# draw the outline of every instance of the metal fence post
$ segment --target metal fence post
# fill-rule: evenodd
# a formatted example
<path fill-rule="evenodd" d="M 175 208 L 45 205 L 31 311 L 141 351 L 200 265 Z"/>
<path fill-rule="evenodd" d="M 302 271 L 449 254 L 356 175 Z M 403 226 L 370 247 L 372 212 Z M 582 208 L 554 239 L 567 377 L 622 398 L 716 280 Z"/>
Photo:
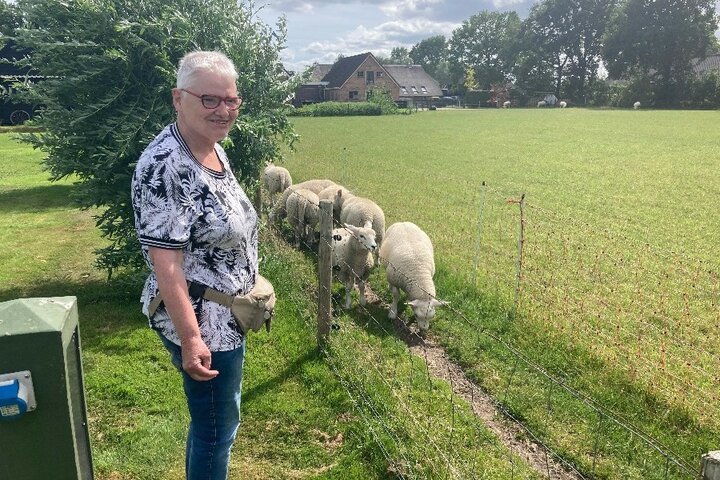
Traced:
<path fill-rule="evenodd" d="M 318 328 L 317 339 L 318 343 L 321 347 L 326 343 L 330 328 L 331 310 L 331 298 L 332 264 L 331 255 L 333 216 L 332 202 L 329 200 L 320 200 L 320 237 L 318 251 Z"/>

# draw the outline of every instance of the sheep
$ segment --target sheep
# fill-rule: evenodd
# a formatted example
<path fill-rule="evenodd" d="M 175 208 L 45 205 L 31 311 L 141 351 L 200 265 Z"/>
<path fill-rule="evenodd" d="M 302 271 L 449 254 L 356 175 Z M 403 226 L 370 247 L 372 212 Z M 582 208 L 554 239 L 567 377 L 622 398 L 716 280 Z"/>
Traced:
<path fill-rule="evenodd" d="M 401 222 L 391 225 L 387 230 L 385 239 L 379 251 L 380 262 L 385 268 L 387 280 L 393 295 L 393 299 L 388 316 L 391 320 L 397 317 L 397 308 L 401 289 L 405 292 L 408 300 L 407 304 L 411 306 L 416 318 L 421 334 L 425 334 L 429 328 L 429 321 L 435 316 L 435 308 L 447 303 L 435 298 L 435 286 L 433 280 L 435 271 L 433 246 L 429 236 L 416 225 L 410 222 Z"/>
<path fill-rule="evenodd" d="M 270 164 L 264 169 L 264 183 L 268 193 L 270 205 L 274 205 L 275 196 L 281 193 L 292 185 L 292 179 L 288 169 Z"/>
<path fill-rule="evenodd" d="M 537 105 L 538 108 L 544 107 L 546 106 L 546 102 L 543 100 L 542 100 L 538 102 Z"/>
<path fill-rule="evenodd" d="M 271 213 L 271 221 L 276 219 L 279 221 L 286 217 L 286 211 L 287 200 L 293 190 L 302 189 L 306 189 L 311 191 L 316 194 L 317 194 L 325 188 L 331 185 L 335 185 L 334 181 L 326 179 L 315 179 L 302 182 L 301 183 L 292 185 L 283 191 L 283 195 L 275 204 Z"/>
<path fill-rule="evenodd" d="M 345 228 L 332 229 L 332 266 L 335 278 L 344 285 L 346 298 L 344 308 L 349 309 L 351 305 L 351 293 L 357 281 L 359 292 L 359 305 L 365 305 L 367 301 L 365 294 L 365 284 L 374 265 L 373 255 L 371 253 L 378 249 L 375 237 L 375 232 L 372 228 L 358 227 L 346 223 Z"/>
<path fill-rule="evenodd" d="M 296 189 L 291 191 L 287 199 L 286 210 L 288 223 L 292 226 L 295 233 L 295 247 L 300 248 L 300 240 L 304 237 L 306 242 L 310 244 L 314 242 L 314 230 L 319 221 L 319 200 L 317 195 L 313 192 L 307 189 Z"/>
<path fill-rule="evenodd" d="M 511 102 L 509 101 L 505 101 L 503 104 L 503 108 L 510 108 L 511 106 Z"/>
<path fill-rule="evenodd" d="M 565 108 L 567 107 L 567 103 L 566 101 L 563 101 L 559 102 L 559 107 L 561 108 Z"/>
<path fill-rule="evenodd" d="M 345 223 L 360 227 L 372 228 L 376 234 L 376 241 L 378 246 L 382 245 L 385 232 L 385 218 L 383 210 L 373 201 L 364 197 L 352 196 L 344 201 L 340 214 L 340 219 L 341 223 Z"/>
<path fill-rule="evenodd" d="M 326 199 L 333 201 L 333 213 L 335 218 L 339 219 L 341 210 L 344 203 L 347 199 L 354 196 L 351 192 L 344 187 L 339 185 L 332 185 L 317 193 L 320 200 Z"/>
<path fill-rule="evenodd" d="M 636 110 L 640 109 L 641 105 L 641 102 L 637 101 L 635 103 L 634 101 L 633 108 Z"/>

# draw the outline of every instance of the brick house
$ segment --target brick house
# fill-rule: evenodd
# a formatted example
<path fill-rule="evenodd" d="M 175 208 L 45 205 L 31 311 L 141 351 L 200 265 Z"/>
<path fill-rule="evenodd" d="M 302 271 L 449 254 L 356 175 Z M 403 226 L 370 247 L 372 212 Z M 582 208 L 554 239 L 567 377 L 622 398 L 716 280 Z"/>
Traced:
<path fill-rule="evenodd" d="M 430 107 L 433 102 L 433 98 L 441 97 L 443 95 L 442 90 L 438 82 L 433 78 L 419 65 L 384 65 L 385 69 L 396 81 L 400 86 L 399 100 L 411 108 L 416 107 L 426 108 Z"/>
<path fill-rule="evenodd" d="M 304 103 L 311 103 L 325 101 L 336 101 L 343 102 L 366 101 L 371 91 L 375 89 L 381 89 L 387 92 L 395 102 L 400 99 L 400 85 L 377 60 L 373 54 L 369 52 L 349 57 L 342 58 L 332 65 L 325 75 L 318 82 L 316 75 L 320 74 L 326 66 L 319 64 L 314 65 L 310 81 L 299 87 L 295 94 L 294 104 L 298 106 Z"/>

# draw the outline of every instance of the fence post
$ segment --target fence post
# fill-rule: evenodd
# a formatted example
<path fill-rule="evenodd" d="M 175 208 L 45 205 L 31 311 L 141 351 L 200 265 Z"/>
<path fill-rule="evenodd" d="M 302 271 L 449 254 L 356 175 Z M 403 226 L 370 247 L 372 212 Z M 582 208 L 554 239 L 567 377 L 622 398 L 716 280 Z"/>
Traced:
<path fill-rule="evenodd" d="M 474 265 L 473 276 L 473 286 L 477 288 L 477 276 L 480 259 L 480 251 L 482 239 L 484 223 L 484 213 L 486 190 L 487 189 L 485 181 L 483 181 L 480 188 L 479 212 L 478 217 L 478 228 L 476 242 L 476 248 Z"/>
<path fill-rule="evenodd" d="M 260 180 L 257 184 L 255 191 L 254 200 L 254 206 L 259 218 L 261 216 L 262 200 L 262 189 L 261 187 L 262 183 Z"/>
<path fill-rule="evenodd" d="M 318 251 L 318 289 L 319 293 L 318 302 L 318 328 L 317 337 L 318 345 L 322 347 L 326 343 L 330 328 L 331 308 L 331 293 L 332 271 L 331 250 L 333 218 L 332 201 L 325 199 L 320 201 L 320 237 Z"/>
<path fill-rule="evenodd" d="M 720 450 L 712 451 L 702 456 L 701 461 L 701 473 L 700 480 L 720 480 Z"/>
<path fill-rule="evenodd" d="M 520 288 L 522 277 L 523 260 L 524 250 L 524 236 L 525 218 L 524 214 L 525 204 L 525 193 L 523 193 L 519 201 L 514 201 L 514 203 L 519 203 L 520 207 L 520 219 L 518 243 L 518 253 L 516 269 L 516 283 L 514 299 L 511 315 L 513 319 L 516 314 L 519 301 Z"/>

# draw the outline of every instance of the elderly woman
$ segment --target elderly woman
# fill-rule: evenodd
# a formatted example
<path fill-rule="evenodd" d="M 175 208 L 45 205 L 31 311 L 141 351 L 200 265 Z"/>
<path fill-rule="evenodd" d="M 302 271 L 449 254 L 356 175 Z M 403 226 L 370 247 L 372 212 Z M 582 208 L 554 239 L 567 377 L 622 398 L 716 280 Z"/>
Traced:
<path fill-rule="evenodd" d="M 140 299 L 151 327 L 156 330 L 182 376 L 191 419 L 186 448 L 186 474 L 188 479 L 226 479 L 231 449 L 239 425 L 242 372 L 245 349 L 244 335 L 227 307 L 203 298 L 204 288 L 209 287 L 229 295 L 244 295 L 254 286 L 257 273 L 257 214 L 232 173 L 226 154 L 217 142 L 225 138 L 237 117 L 242 101 L 236 88 L 237 73 L 231 61 L 219 52 L 195 51 L 181 59 L 177 73 L 177 86 L 171 93 L 178 120 L 165 128 L 148 146 L 139 159 L 132 181 L 132 199 L 136 227 L 144 257 L 151 270 Z"/>

